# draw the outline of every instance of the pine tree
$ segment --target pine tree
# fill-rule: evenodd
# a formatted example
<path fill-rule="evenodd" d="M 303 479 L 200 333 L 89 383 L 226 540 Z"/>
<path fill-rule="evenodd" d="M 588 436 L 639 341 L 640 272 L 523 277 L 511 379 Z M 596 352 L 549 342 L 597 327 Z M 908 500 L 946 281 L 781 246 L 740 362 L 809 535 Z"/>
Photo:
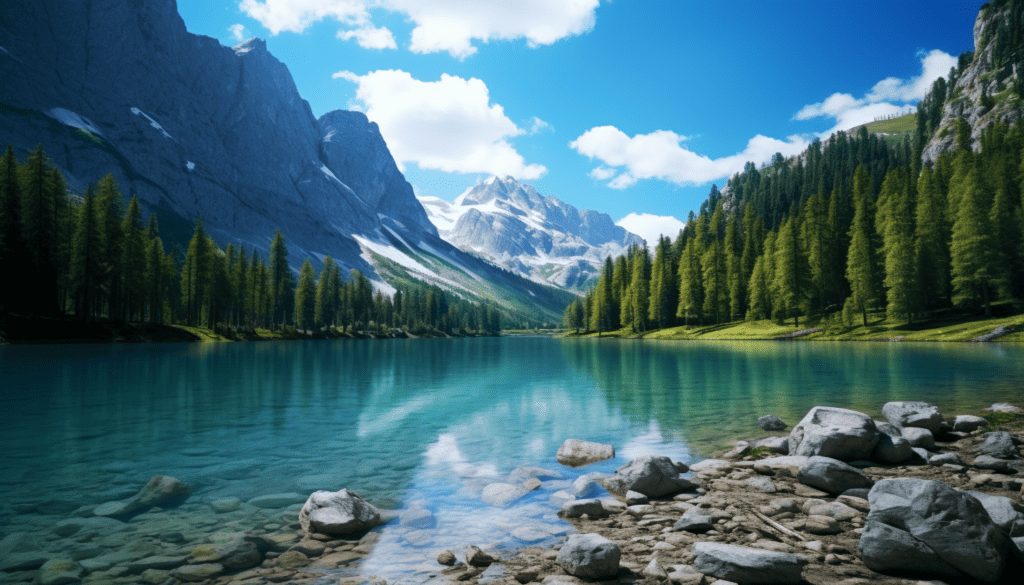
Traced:
<path fill-rule="evenodd" d="M 748 289 L 749 307 L 746 318 L 749 321 L 763 320 L 770 316 L 769 284 L 766 277 L 764 267 L 765 259 L 765 255 L 761 255 L 756 259 L 753 270 L 749 282 Z"/>
<path fill-rule="evenodd" d="M 276 326 L 285 324 L 290 317 L 289 313 L 294 303 L 294 289 L 288 284 L 291 277 L 287 259 L 287 250 L 284 237 L 281 231 L 277 230 L 271 245 L 270 256 L 271 288 L 273 292 L 274 313 L 271 322 Z"/>
<path fill-rule="evenodd" d="M 601 278 L 601 284 L 599 285 L 601 310 L 600 315 L 600 324 L 599 331 L 612 331 L 616 323 L 615 317 L 619 312 L 618 307 L 615 305 L 613 288 L 614 284 L 614 264 L 610 256 L 606 256 L 605 262 Z"/>
<path fill-rule="evenodd" d="M 699 258 L 699 241 L 695 238 L 685 245 L 679 266 L 679 304 L 677 310 L 677 317 L 684 319 L 686 325 L 689 326 L 689 319 L 693 317 L 703 323 L 703 278 Z"/>
<path fill-rule="evenodd" d="M 624 327 L 627 323 L 626 315 L 622 314 L 625 310 L 628 314 L 626 299 L 630 275 L 628 266 L 627 255 L 622 255 L 615 259 L 613 267 L 613 284 L 612 288 L 613 298 L 613 304 L 618 310 L 613 316 L 613 329 Z"/>
<path fill-rule="evenodd" d="M 989 221 L 992 228 L 993 254 L 993 284 L 997 292 L 997 296 L 1003 298 L 1011 298 L 1013 291 L 1014 280 L 1017 276 L 1014 262 L 1020 244 L 1016 227 L 1016 218 L 1008 191 L 1005 187 L 1001 187 L 995 192 L 989 216 Z"/>
<path fill-rule="evenodd" d="M 121 263 L 123 239 L 120 225 L 124 215 L 122 195 L 112 174 L 107 174 L 98 184 L 97 210 L 102 244 L 103 280 L 102 285 L 106 295 L 107 316 L 112 319 L 118 319 L 122 317 L 121 309 L 122 301 L 121 287 L 122 279 L 122 268 Z"/>
<path fill-rule="evenodd" d="M 75 308 L 76 315 L 83 320 L 89 320 L 95 313 L 94 307 L 99 295 L 99 277 L 102 269 L 100 260 L 101 242 L 97 224 L 96 203 L 93 186 L 90 184 L 87 188 L 83 204 L 79 209 L 72 249 L 70 272 L 71 293 Z"/>
<path fill-rule="evenodd" d="M 730 316 L 731 320 L 740 320 L 744 316 L 746 300 L 746 279 L 743 274 L 741 250 L 739 248 L 738 220 L 734 214 L 727 222 L 724 244 L 725 248 L 726 278 L 729 296 Z"/>
<path fill-rule="evenodd" d="M 668 238 L 661 236 L 655 251 L 655 257 L 651 269 L 650 294 L 648 316 L 652 327 L 659 328 L 664 328 L 668 326 L 670 316 L 674 316 L 674 308 L 678 303 L 672 303 L 672 299 L 675 295 L 674 288 L 675 274 L 671 272 L 671 252 Z"/>
<path fill-rule="evenodd" d="M 774 305 L 781 320 L 791 316 L 794 320 L 794 326 L 799 327 L 799 315 L 807 310 L 806 303 L 807 296 L 806 290 L 809 272 L 798 232 L 798 220 L 795 216 L 784 220 L 780 227 L 775 243 L 775 277 L 772 288 L 776 291 Z"/>
<path fill-rule="evenodd" d="M 914 313 L 919 310 L 918 269 L 916 262 L 917 256 L 914 231 L 915 225 L 914 214 L 915 206 L 906 171 L 901 167 L 888 172 L 882 189 L 890 195 L 887 204 L 888 212 L 884 226 L 885 284 L 887 291 L 887 316 L 892 321 L 906 320 L 912 322 Z"/>
<path fill-rule="evenodd" d="M 203 313 L 208 307 L 211 294 L 210 287 L 212 269 L 213 253 L 209 246 L 209 239 L 204 230 L 201 216 L 197 220 L 194 233 L 189 243 L 181 276 L 182 303 L 185 314 L 186 323 L 190 326 L 201 322 Z"/>
<path fill-rule="evenodd" d="M 27 254 L 23 237 L 21 214 L 22 199 L 19 176 L 19 166 L 12 145 L 8 144 L 5 154 L 0 160 L 0 274 L 5 274 L 5 278 L 21 280 L 26 272 L 25 262 Z M 25 300 L 22 286 L 1 286 L 0 291 L 0 304 L 6 312 L 23 309 Z"/>
<path fill-rule="evenodd" d="M 30 155 L 21 169 L 21 181 L 22 203 L 21 210 L 23 237 L 26 252 L 27 268 L 23 282 L 26 292 L 25 307 L 33 313 L 49 315 L 56 313 L 57 308 L 58 268 L 57 264 L 59 227 L 54 219 L 57 212 L 58 199 L 63 197 L 64 193 L 55 193 L 50 179 L 51 163 L 40 144 Z"/>
<path fill-rule="evenodd" d="M 855 211 L 850 233 L 851 241 L 848 256 L 846 275 L 851 287 L 854 310 L 861 312 L 864 326 L 867 326 L 867 310 L 877 304 L 879 298 L 878 289 L 879 276 L 873 235 L 874 229 L 872 223 L 872 192 L 871 179 L 864 166 L 860 165 L 856 170 L 853 181 L 853 192 Z"/>
<path fill-rule="evenodd" d="M 915 235 L 916 260 L 922 304 L 930 309 L 946 305 L 950 299 L 950 261 L 948 243 L 951 237 L 943 198 L 940 193 L 932 169 L 926 166 L 921 171 L 918 181 L 918 196 L 916 210 Z"/>
<path fill-rule="evenodd" d="M 810 272 L 809 285 L 809 296 L 817 301 L 818 306 L 824 311 L 826 304 L 826 292 L 830 285 L 826 279 L 830 278 L 829 269 L 829 238 L 823 181 L 818 188 L 805 204 L 802 213 L 803 252 L 807 260 L 808 268 Z"/>
<path fill-rule="evenodd" d="M 296 328 L 303 331 L 308 331 L 313 329 L 315 321 L 316 289 L 316 277 L 314 269 L 310 261 L 307 257 L 301 266 L 298 285 L 295 292 L 294 311 L 294 320 Z"/>
<path fill-rule="evenodd" d="M 147 302 L 149 309 L 149 323 L 163 323 L 164 288 L 165 272 L 164 250 L 160 237 L 150 237 L 146 252 L 145 287 L 147 295 Z M 151 217 L 151 226 L 155 226 L 152 214 Z"/>
<path fill-rule="evenodd" d="M 986 316 L 991 316 L 991 307 L 992 285 L 995 278 L 992 228 L 984 196 L 978 183 L 978 171 L 973 167 L 961 185 L 962 191 L 959 198 L 960 205 L 952 231 L 951 258 L 952 262 L 953 302 L 958 305 L 974 305 L 980 300 L 984 303 Z"/>
<path fill-rule="evenodd" d="M 137 197 L 133 195 L 121 224 L 120 229 L 123 239 L 122 253 L 120 263 L 122 270 L 121 290 L 124 296 L 124 316 L 129 320 L 141 320 L 142 307 L 144 302 L 144 283 L 146 260 L 146 248 L 145 237 L 140 225 L 141 219 L 141 208 Z"/>
<path fill-rule="evenodd" d="M 328 256 L 323 259 L 323 264 L 316 292 L 314 320 L 316 327 L 329 327 L 334 324 L 338 293 L 336 288 L 338 267 L 332 257 Z"/>
<path fill-rule="evenodd" d="M 643 332 L 647 330 L 647 321 L 649 301 L 650 269 L 650 256 L 646 244 L 637 248 L 637 252 L 632 260 L 629 298 L 632 304 L 632 331 L 637 332 Z"/>

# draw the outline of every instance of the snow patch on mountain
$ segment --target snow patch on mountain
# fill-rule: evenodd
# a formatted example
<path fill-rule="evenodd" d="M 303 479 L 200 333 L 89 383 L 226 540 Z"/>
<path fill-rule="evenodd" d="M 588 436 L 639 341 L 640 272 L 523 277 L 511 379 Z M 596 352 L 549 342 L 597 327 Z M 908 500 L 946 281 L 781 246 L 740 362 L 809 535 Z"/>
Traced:
<path fill-rule="evenodd" d="M 640 237 L 614 224 L 609 215 L 591 210 L 580 211 L 554 197 L 541 195 L 533 186 L 519 183 L 511 177 L 500 178 L 492 176 L 462 193 L 451 203 L 436 197 L 417 197 L 443 239 L 456 246 L 537 282 L 577 291 L 583 290 L 598 276 L 606 257 L 624 254 L 631 243 L 643 243 Z"/>

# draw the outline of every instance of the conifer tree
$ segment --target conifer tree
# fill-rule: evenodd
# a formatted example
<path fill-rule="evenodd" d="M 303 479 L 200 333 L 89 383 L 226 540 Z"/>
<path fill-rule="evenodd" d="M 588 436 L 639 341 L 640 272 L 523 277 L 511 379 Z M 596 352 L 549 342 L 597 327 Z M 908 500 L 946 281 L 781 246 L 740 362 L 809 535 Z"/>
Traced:
<path fill-rule="evenodd" d="M 661 236 L 655 251 L 655 257 L 651 269 L 650 294 L 648 313 L 648 317 L 652 327 L 659 328 L 664 328 L 668 326 L 670 316 L 674 316 L 674 310 L 679 301 L 673 303 L 672 299 L 677 296 L 674 292 L 675 275 L 671 270 L 671 257 L 670 242 L 667 237 Z"/>
<path fill-rule="evenodd" d="M 772 287 L 776 292 L 773 296 L 777 315 L 782 321 L 791 316 L 794 320 L 794 326 L 799 327 L 799 315 L 806 310 L 806 290 L 809 272 L 798 232 L 798 218 L 794 216 L 784 220 L 780 227 L 775 242 L 775 277 Z"/>
<path fill-rule="evenodd" d="M 952 263 L 953 302 L 958 305 L 974 305 L 980 300 L 984 304 L 986 317 L 991 315 L 991 307 L 992 285 L 995 278 L 993 254 L 992 227 L 982 191 L 979 185 L 977 168 L 972 168 L 960 186 L 959 208 L 952 231 L 951 259 Z"/>
<path fill-rule="evenodd" d="M 946 305 L 950 299 L 950 263 L 948 243 L 951 236 L 946 218 L 945 201 L 939 192 L 938 185 L 931 168 L 925 166 L 921 171 L 918 181 L 915 229 L 916 266 L 919 278 L 919 289 L 922 295 L 921 301 L 927 308 L 935 308 Z"/>
<path fill-rule="evenodd" d="M 746 318 L 750 321 L 762 320 L 770 317 L 769 284 L 766 277 L 764 265 L 765 261 L 765 255 L 763 254 L 756 259 L 752 273 L 749 282 L 748 289 L 749 307 Z"/>
<path fill-rule="evenodd" d="M 27 254 L 24 243 L 21 216 L 22 199 L 19 176 L 19 167 L 12 145 L 8 144 L 5 154 L 0 160 L 0 274 L 8 275 L 7 279 L 26 273 L 25 263 Z M 0 290 L 0 306 L 8 312 L 16 308 L 20 310 L 24 303 L 23 286 L 2 286 Z"/>
<path fill-rule="evenodd" d="M 702 259 L 704 298 L 703 312 L 709 316 L 713 316 L 716 323 L 721 323 L 724 316 L 727 296 L 727 289 L 725 285 L 725 265 L 720 243 L 713 235 L 706 248 Z"/>
<path fill-rule="evenodd" d="M 650 257 L 646 244 L 637 248 L 637 252 L 632 260 L 629 298 L 632 304 L 631 314 L 633 319 L 631 325 L 634 332 L 643 332 L 647 330 L 647 322 L 649 301 L 650 271 Z"/>
<path fill-rule="evenodd" d="M 121 262 L 122 252 L 122 239 L 121 224 L 124 214 L 124 210 L 121 192 L 112 174 L 107 174 L 98 184 L 97 211 L 102 243 L 102 255 L 104 268 L 102 285 L 106 295 L 107 316 L 112 319 L 122 319 L 120 308 L 122 298 L 121 294 L 122 272 Z"/>
<path fill-rule="evenodd" d="M 141 320 L 142 307 L 144 300 L 144 283 L 146 260 L 146 247 L 144 234 L 141 228 L 141 208 L 137 197 L 133 195 L 121 224 L 120 229 L 123 239 L 123 243 L 120 264 L 122 271 L 121 289 L 124 296 L 124 317 L 130 320 Z"/>
<path fill-rule="evenodd" d="M 600 297 L 598 302 L 600 309 L 600 313 L 599 317 L 600 321 L 599 331 L 611 331 L 617 325 L 615 316 L 620 312 L 614 301 L 614 264 L 610 256 L 606 256 L 599 287 Z"/>
<path fill-rule="evenodd" d="M 338 290 L 336 289 L 338 268 L 332 257 L 328 256 L 323 259 L 323 264 L 316 292 L 314 320 L 316 327 L 329 327 L 334 324 L 337 304 Z"/>
<path fill-rule="evenodd" d="M 208 306 L 208 302 L 210 295 L 210 283 L 212 270 L 213 254 L 209 246 L 209 239 L 204 230 L 201 216 L 197 220 L 193 236 L 189 242 L 181 275 L 182 308 L 184 309 L 186 322 L 190 326 L 200 322 L 204 311 Z"/>
<path fill-rule="evenodd" d="M 75 306 L 75 315 L 84 320 L 90 320 L 95 312 L 94 305 L 98 301 L 99 286 L 99 277 L 102 269 L 100 256 L 101 248 L 100 234 L 97 224 L 96 201 L 92 184 L 87 187 L 83 205 L 78 210 L 76 226 L 72 249 L 70 282 L 72 298 Z"/>
<path fill-rule="evenodd" d="M 989 220 L 992 230 L 993 252 L 993 283 L 998 297 L 1007 298 L 1012 297 L 1014 281 L 1019 276 L 1015 264 L 1020 244 L 1019 235 L 1016 224 L 1016 216 L 1013 209 L 1010 196 L 1006 187 L 1001 187 L 996 190 L 992 203 Z"/>
<path fill-rule="evenodd" d="M 287 250 L 284 237 L 281 231 L 277 230 L 271 245 L 270 256 L 271 289 L 273 293 L 274 310 L 272 320 L 273 326 L 283 325 L 291 318 L 290 314 L 294 306 L 294 287 L 287 259 Z"/>
<path fill-rule="evenodd" d="M 294 306 L 295 310 L 294 321 L 297 329 L 305 331 L 312 330 L 315 322 L 316 288 L 316 277 L 314 269 L 310 261 L 307 257 L 301 266 L 298 285 L 296 289 Z"/>
<path fill-rule="evenodd" d="M 629 320 L 628 317 L 628 310 L 627 294 L 630 276 L 627 254 L 615 258 L 613 269 L 613 304 L 618 310 L 613 316 L 613 328 L 617 328 L 625 326 Z"/>
<path fill-rule="evenodd" d="M 163 245 L 159 237 L 150 237 L 146 252 L 145 287 L 147 294 L 147 302 L 149 309 L 149 323 L 163 323 L 163 318 L 165 267 L 165 261 Z M 151 226 L 155 226 L 154 220 L 151 214 Z"/>
<path fill-rule="evenodd" d="M 912 322 L 914 314 L 919 310 L 919 300 L 917 256 L 914 231 L 916 223 L 914 217 L 915 206 L 906 170 L 901 167 L 888 172 L 882 190 L 887 192 L 889 199 L 887 203 L 888 211 L 884 225 L 885 285 L 887 292 L 887 316 L 892 321 L 906 320 Z"/>
<path fill-rule="evenodd" d="M 855 172 L 853 182 L 853 192 L 855 212 L 851 227 L 846 276 L 851 288 L 853 309 L 861 313 L 864 326 L 867 326 L 867 310 L 877 304 L 879 297 L 878 291 L 879 275 L 875 247 L 873 243 L 872 206 L 872 192 L 871 179 L 864 165 L 859 165 Z"/>
<path fill-rule="evenodd" d="M 685 246 L 679 265 L 679 304 L 677 308 L 677 317 L 682 318 L 688 327 L 690 317 L 698 319 L 703 324 L 703 277 L 698 254 L 699 244 L 695 237 Z"/>
<path fill-rule="evenodd" d="M 730 319 L 738 320 L 743 318 L 746 301 L 746 279 L 743 274 L 741 250 L 739 248 L 739 223 L 734 213 L 727 222 L 724 244 L 725 248 L 726 276 L 729 297 Z"/>
<path fill-rule="evenodd" d="M 40 144 L 30 155 L 21 169 L 21 185 L 22 201 L 21 212 L 23 237 L 26 253 L 26 270 L 22 284 L 26 291 L 24 306 L 35 314 L 54 314 L 57 308 L 58 268 L 57 264 L 59 227 L 54 219 L 57 213 L 58 199 L 63 198 L 63 193 L 55 193 L 50 179 L 51 163 Z"/>

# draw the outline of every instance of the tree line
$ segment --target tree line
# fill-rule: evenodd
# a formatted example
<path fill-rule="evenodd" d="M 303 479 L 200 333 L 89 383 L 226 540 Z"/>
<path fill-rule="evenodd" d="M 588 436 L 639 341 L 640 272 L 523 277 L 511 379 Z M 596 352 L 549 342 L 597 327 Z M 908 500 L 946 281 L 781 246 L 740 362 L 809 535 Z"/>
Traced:
<path fill-rule="evenodd" d="M 46 317 L 73 315 L 84 320 L 102 319 L 248 330 L 294 328 L 303 332 L 384 333 L 397 328 L 411 333 L 496 334 L 502 327 L 498 308 L 457 298 L 436 286 L 411 283 L 389 295 L 374 289 L 368 277 L 354 269 L 343 279 L 339 265 L 330 257 L 324 257 L 319 275 L 307 257 L 296 278 L 289 266 L 284 236 L 278 229 L 270 247 L 269 264 L 256 251 L 230 243 L 222 250 L 205 231 L 201 217 L 183 254 L 176 244 L 168 253 L 160 236 L 156 215 L 151 213 L 144 225 L 140 201 L 133 195 L 127 205 L 112 174 L 89 186 L 81 198 L 69 193 L 63 176 L 39 146 L 20 164 L 10 144 L 0 162 L 0 271 L 9 280 L 0 291 L 2 312 Z"/>
<path fill-rule="evenodd" d="M 698 216 L 692 213 L 675 240 L 661 236 L 652 254 L 645 244 L 632 246 L 622 258 L 607 258 L 597 285 L 565 310 L 563 325 L 568 329 L 604 332 L 626 327 L 635 332 L 680 325 L 717 324 L 739 320 L 773 319 L 799 326 L 800 318 L 819 314 L 836 327 L 867 324 L 869 312 L 882 312 L 891 322 L 913 322 L 932 311 L 953 307 L 990 313 L 993 301 L 1021 299 L 1024 294 L 1024 208 L 1021 197 L 1024 177 L 1024 127 L 995 124 L 983 131 L 979 153 L 970 148 L 970 126 L 962 119 L 957 122 L 957 148 L 940 156 L 934 165 L 921 165 L 907 139 L 887 144 L 861 129 L 855 137 L 839 132 L 827 145 L 813 144 L 800 156 L 785 162 L 778 154 L 771 164 L 757 170 L 751 165 L 730 179 L 724 193 L 713 187 Z"/>

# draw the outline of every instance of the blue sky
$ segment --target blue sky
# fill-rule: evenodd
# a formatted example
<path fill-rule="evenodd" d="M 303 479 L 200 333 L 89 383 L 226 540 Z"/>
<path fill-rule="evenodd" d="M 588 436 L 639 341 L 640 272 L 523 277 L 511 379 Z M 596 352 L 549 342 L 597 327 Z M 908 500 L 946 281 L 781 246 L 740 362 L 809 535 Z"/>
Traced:
<path fill-rule="evenodd" d="M 907 1 L 807 2 L 706 2 L 641 0 L 177 0 L 188 31 L 211 36 L 229 47 L 254 36 L 266 39 L 270 51 L 289 68 L 301 93 L 317 116 L 335 109 L 361 109 L 379 124 L 389 147 L 418 193 L 450 200 L 490 174 L 511 175 L 578 207 L 601 210 L 649 239 L 661 229 L 674 234 L 678 224 L 649 216 L 684 218 L 705 199 L 712 183 L 720 186 L 749 159 L 760 165 L 774 153 L 796 154 L 813 138 L 913 106 L 937 75 L 945 75 L 958 54 L 973 49 L 972 28 L 980 2 Z"/>

